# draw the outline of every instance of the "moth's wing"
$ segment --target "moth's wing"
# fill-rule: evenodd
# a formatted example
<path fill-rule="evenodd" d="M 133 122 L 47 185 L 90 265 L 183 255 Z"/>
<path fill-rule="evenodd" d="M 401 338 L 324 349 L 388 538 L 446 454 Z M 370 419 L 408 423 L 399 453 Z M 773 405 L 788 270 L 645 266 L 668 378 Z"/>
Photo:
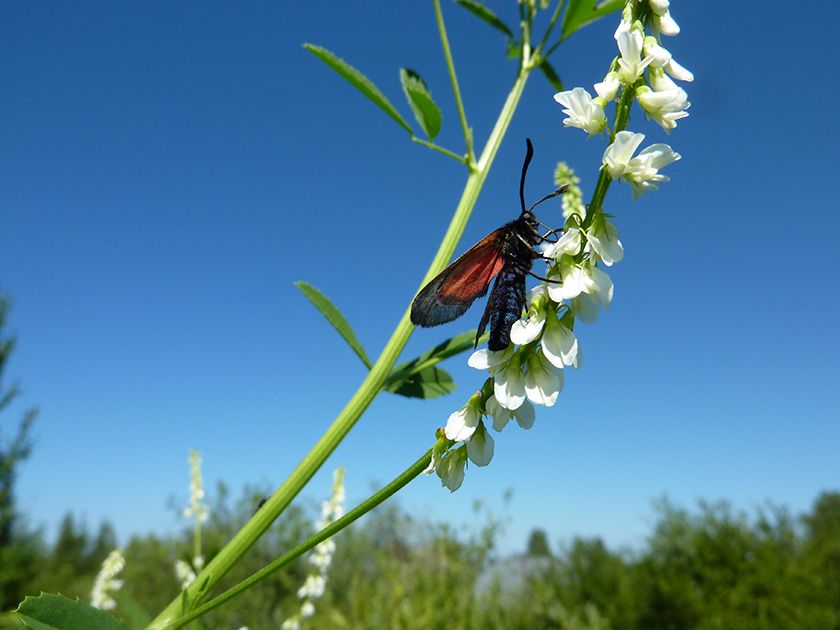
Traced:
<path fill-rule="evenodd" d="M 476 333 L 474 347 L 477 347 L 480 338 L 484 333 L 485 331 L 493 310 L 494 300 L 495 293 L 499 283 L 498 279 L 494 285 L 494 286 L 486 305 Z"/>
<path fill-rule="evenodd" d="M 454 261 L 423 288 L 414 299 L 411 309 L 411 320 L 415 325 L 426 327 L 440 325 L 453 320 L 462 315 L 477 298 L 486 294 L 489 284 L 502 268 L 504 262 L 500 252 L 500 245 L 504 235 L 505 228 L 500 228 L 487 236 Z"/>

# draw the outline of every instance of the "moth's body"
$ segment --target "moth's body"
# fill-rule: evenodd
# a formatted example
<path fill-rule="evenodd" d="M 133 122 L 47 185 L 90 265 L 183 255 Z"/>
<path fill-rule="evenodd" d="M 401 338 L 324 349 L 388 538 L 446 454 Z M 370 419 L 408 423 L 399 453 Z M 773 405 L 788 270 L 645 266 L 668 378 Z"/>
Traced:
<path fill-rule="evenodd" d="M 427 327 L 440 325 L 460 317 L 477 298 L 485 295 L 491 281 L 495 281 L 476 334 L 476 344 L 489 323 L 490 329 L 488 349 L 492 351 L 504 350 L 510 343 L 510 332 L 512 324 L 521 317 L 526 302 L 525 279 L 531 272 L 533 261 L 542 256 L 533 248 L 548 238 L 536 231 L 540 224 L 529 208 L 525 209 L 523 188 L 526 171 L 533 153 L 531 142 L 527 141 L 528 148 L 520 182 L 520 198 L 522 209 L 520 216 L 491 233 L 468 250 L 428 283 L 416 296 L 411 307 L 411 320 L 415 325 Z M 565 187 L 543 198 L 535 205 L 565 191 Z"/>
<path fill-rule="evenodd" d="M 488 322 L 490 326 L 488 349 L 492 351 L 502 350 L 510 344 L 510 327 L 521 317 L 526 301 L 525 279 L 532 266 L 533 260 L 540 256 L 531 248 L 539 242 L 539 235 L 536 231 L 534 218 L 528 213 L 500 228 L 504 231 L 499 253 L 504 263 L 496 278 L 478 329 L 477 338 L 481 336 Z"/>

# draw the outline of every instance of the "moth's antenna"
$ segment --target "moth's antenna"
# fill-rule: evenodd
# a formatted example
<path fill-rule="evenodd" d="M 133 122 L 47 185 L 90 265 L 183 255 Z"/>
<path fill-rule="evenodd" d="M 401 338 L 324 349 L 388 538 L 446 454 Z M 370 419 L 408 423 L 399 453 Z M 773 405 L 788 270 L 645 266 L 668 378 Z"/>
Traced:
<path fill-rule="evenodd" d="M 526 138 L 527 149 L 521 175 L 520 186 L 520 197 L 522 213 L 526 212 L 524 197 L 524 188 L 525 180 L 528 168 L 533 156 L 533 146 L 530 139 Z"/>
<path fill-rule="evenodd" d="M 563 194 L 568 191 L 570 185 L 567 184 L 561 187 L 537 201 L 527 210 L 530 211 L 540 204 L 556 196 Z"/>

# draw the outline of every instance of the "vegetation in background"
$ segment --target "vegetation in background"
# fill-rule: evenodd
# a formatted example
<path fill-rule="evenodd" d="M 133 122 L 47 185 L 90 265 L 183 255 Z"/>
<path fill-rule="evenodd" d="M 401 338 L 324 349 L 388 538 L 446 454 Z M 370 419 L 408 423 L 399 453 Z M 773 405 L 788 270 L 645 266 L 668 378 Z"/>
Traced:
<path fill-rule="evenodd" d="M 496 548 L 504 534 L 502 521 L 477 508 L 475 526 L 467 532 L 407 514 L 394 505 L 387 505 L 335 537 L 336 548 L 325 591 L 312 618 L 302 620 L 301 628 L 449 628 L 602 630 L 739 628 L 747 630 L 840 628 L 840 492 L 824 492 L 806 514 L 795 516 L 782 508 L 765 509 L 752 516 L 737 512 L 725 503 L 702 503 L 690 511 L 662 501 L 657 504 L 655 522 L 646 543 L 637 550 L 613 550 L 598 539 L 577 538 L 554 549 L 544 530 L 534 529 L 521 556 L 501 557 Z M 93 531 L 70 515 L 65 516 L 54 544 L 46 545 L 41 534 L 20 530 L 11 547 L 29 550 L 25 563 L 0 564 L 0 583 L 17 585 L 5 597 L 14 604 L 38 587 L 87 600 L 99 566 L 114 545 L 113 531 L 106 522 Z M 192 557 L 192 528 L 172 536 L 134 535 L 123 548 L 126 561 L 115 614 L 129 622 L 133 605 L 150 612 L 159 609 L 179 587 L 173 567 L 174 560 Z M 275 628 L 300 608 L 298 590 L 310 567 L 304 559 L 210 613 L 198 628 Z M 233 502 L 225 485 L 217 486 L 203 533 L 204 551 L 209 560 L 259 504 L 263 489 L 247 489 Z M 292 509 L 228 579 L 232 585 L 310 535 L 315 506 Z"/>

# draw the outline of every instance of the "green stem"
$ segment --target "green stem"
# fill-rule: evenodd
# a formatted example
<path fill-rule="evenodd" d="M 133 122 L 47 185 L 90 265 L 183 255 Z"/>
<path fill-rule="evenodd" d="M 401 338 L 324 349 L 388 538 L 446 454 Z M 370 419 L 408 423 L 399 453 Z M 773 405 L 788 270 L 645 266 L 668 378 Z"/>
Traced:
<path fill-rule="evenodd" d="M 327 430 L 289 476 L 254 516 L 208 564 L 186 591 L 186 601 L 196 603 L 205 597 L 230 569 L 250 548 L 291 502 L 352 428 L 385 384 L 393 366 L 413 331 L 407 308 L 388 342 L 377 360 L 358 389 Z M 523 64 L 479 159 L 469 175 L 461 198 L 438 250 L 421 283 L 421 288 L 443 269 L 451 258 L 463 232 L 521 97 L 531 69 L 528 64 Z M 171 627 L 182 615 L 183 593 L 174 599 L 152 622 L 148 628 L 158 629 Z"/>
<path fill-rule="evenodd" d="M 434 0 L 434 7 L 437 24 L 454 94 L 461 124 L 465 140 L 467 160 L 467 164 L 472 168 L 475 162 L 472 131 L 468 125 L 455 68 L 439 0 Z"/>
<path fill-rule="evenodd" d="M 429 450 L 409 468 L 390 483 L 365 501 L 306 541 L 302 543 L 228 590 L 215 597 L 177 620 L 171 628 L 179 628 L 228 601 L 287 565 L 317 545 L 330 537 L 382 503 L 404 487 L 422 473 L 428 467 L 433 452 Z"/>
<path fill-rule="evenodd" d="M 193 561 L 192 563 L 195 570 L 199 570 L 201 568 L 195 565 L 195 560 L 201 556 L 201 551 L 202 547 L 201 538 L 202 531 L 201 526 L 201 522 L 199 515 L 195 515 L 194 535 L 193 546 Z"/>
<path fill-rule="evenodd" d="M 608 189 L 612 180 L 606 168 L 602 167 L 593 193 L 592 199 L 589 204 L 587 214 L 582 227 L 584 231 L 591 225 L 597 212 L 601 210 Z M 629 119 L 631 106 L 635 95 L 636 87 L 628 85 L 624 87 L 622 94 L 616 105 L 615 125 L 610 135 L 609 145 L 613 143 L 618 132 L 626 129 Z"/>
<path fill-rule="evenodd" d="M 565 0 L 559 0 L 557 5 L 539 45 L 536 50 L 538 53 L 542 53 L 542 51 L 549 38 L 565 4 Z M 559 40 L 556 45 L 550 50 L 553 51 L 560 44 Z M 551 53 L 547 53 L 545 57 L 546 57 Z"/>
<path fill-rule="evenodd" d="M 415 136 L 412 136 L 412 141 L 416 143 L 424 146 L 430 149 L 441 153 L 465 165 L 469 166 L 468 159 L 438 145 L 432 142 L 424 140 Z"/>

